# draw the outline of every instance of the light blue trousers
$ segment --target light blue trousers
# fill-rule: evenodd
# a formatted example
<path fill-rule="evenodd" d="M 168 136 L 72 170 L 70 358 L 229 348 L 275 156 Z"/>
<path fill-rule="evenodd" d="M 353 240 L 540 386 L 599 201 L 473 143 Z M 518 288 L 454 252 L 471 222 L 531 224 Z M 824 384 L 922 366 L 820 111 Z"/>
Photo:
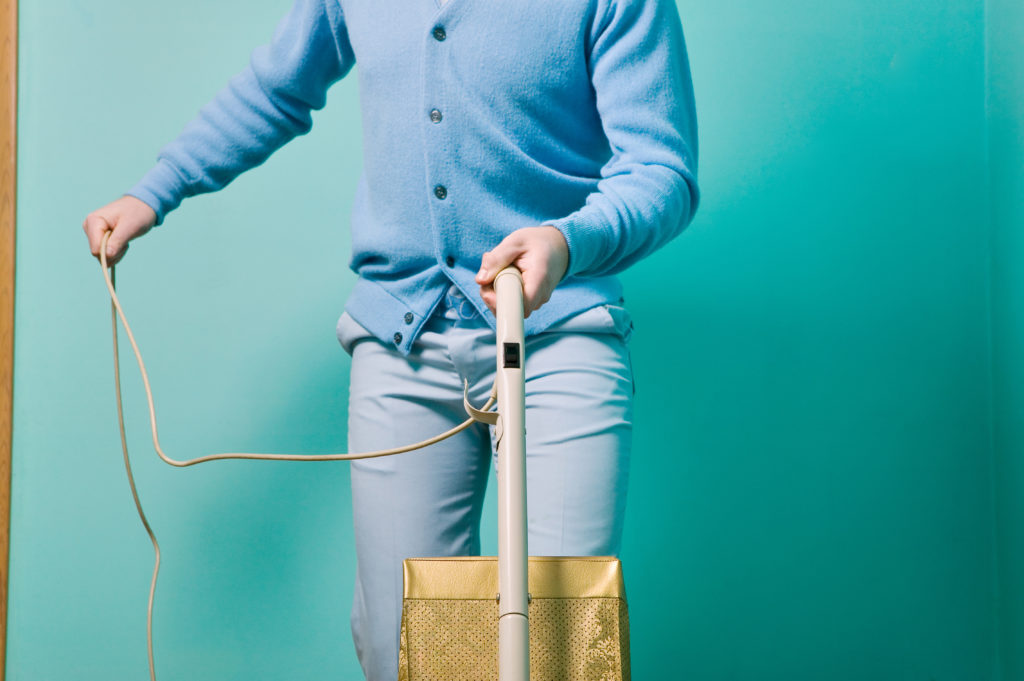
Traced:
<path fill-rule="evenodd" d="M 618 555 L 621 540 L 631 442 L 633 379 L 627 347 L 631 326 L 625 309 L 601 305 L 525 342 L 528 539 L 530 555 Z M 482 504 L 494 451 L 488 427 L 476 424 L 459 435 L 425 449 L 395 456 L 351 462 L 351 479 L 357 562 L 357 574 L 351 621 L 353 638 L 367 681 L 395 681 L 402 598 L 402 561 L 408 557 L 479 555 Z M 486 401 L 494 378 L 496 362 L 495 335 L 458 290 L 452 287 L 406 357 L 373 337 L 346 314 L 338 323 L 338 339 L 352 356 L 348 435 L 349 451 L 377 450 L 415 442 L 447 430 L 468 418 L 463 408 L 463 380 L 469 380 L 471 402 L 478 407 Z"/>

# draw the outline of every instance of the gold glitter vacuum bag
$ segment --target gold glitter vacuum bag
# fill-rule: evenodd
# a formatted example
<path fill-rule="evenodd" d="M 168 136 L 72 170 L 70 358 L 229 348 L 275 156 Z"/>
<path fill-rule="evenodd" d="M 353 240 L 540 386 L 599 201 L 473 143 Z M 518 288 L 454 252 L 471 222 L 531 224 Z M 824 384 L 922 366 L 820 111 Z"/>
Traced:
<path fill-rule="evenodd" d="M 530 557 L 528 561 L 529 605 L 529 661 L 531 681 L 630 681 L 628 617 L 620 560 L 612 557 Z M 495 557 L 413 558 L 404 561 L 404 591 L 398 681 L 498 681 L 498 579 L 497 562 Z"/>
<path fill-rule="evenodd" d="M 466 410 L 475 420 L 493 425 L 498 447 L 498 557 L 411 558 L 404 561 L 404 591 L 400 638 L 398 681 L 557 681 L 630 681 L 628 618 L 621 564 L 615 557 L 528 557 L 526 507 L 525 394 L 522 280 L 519 271 L 509 267 L 496 275 L 494 284 L 497 300 L 497 368 L 494 393 L 497 412 L 477 410 L 465 401 Z"/>

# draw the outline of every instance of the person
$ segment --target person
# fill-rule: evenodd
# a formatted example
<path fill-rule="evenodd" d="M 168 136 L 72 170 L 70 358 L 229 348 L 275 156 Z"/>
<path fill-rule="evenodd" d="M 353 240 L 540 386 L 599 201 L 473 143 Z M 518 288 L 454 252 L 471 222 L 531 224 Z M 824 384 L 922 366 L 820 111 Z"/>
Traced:
<path fill-rule="evenodd" d="M 254 50 L 249 63 L 159 154 L 157 163 L 125 196 L 89 214 L 83 224 L 93 256 L 109 230 L 108 262 L 123 259 L 131 241 L 158 224 L 187 197 L 220 189 L 292 138 L 311 130 L 311 112 L 324 107 L 327 89 L 358 64 L 364 157 L 351 220 L 352 268 L 359 276 L 337 325 L 338 342 L 352 355 L 349 413 L 349 451 L 380 449 L 418 441 L 463 421 L 463 380 L 474 403 L 484 402 L 494 375 L 494 275 L 507 264 L 523 272 L 526 341 L 528 540 L 531 555 L 616 555 L 620 548 L 630 454 L 633 384 L 627 343 L 632 329 L 617 274 L 672 240 L 691 222 L 698 203 L 696 117 L 691 75 L 678 12 L 674 0 L 520 0 L 509 4 L 460 0 L 295 0 L 268 44 Z M 493 435 L 480 424 L 426 451 L 351 463 L 357 570 L 351 625 L 358 657 L 368 681 L 396 678 L 404 557 L 479 554 L 482 501 L 494 452 Z"/>

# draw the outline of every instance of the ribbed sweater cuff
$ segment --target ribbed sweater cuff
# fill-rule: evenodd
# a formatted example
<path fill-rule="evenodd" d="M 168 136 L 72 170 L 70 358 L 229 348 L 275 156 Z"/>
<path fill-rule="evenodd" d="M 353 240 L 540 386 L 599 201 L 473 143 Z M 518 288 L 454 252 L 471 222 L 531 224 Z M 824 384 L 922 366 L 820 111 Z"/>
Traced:
<path fill-rule="evenodd" d="M 186 194 L 187 184 L 174 166 L 164 159 L 160 159 L 156 165 L 146 173 L 141 180 L 126 193 L 143 201 L 153 209 L 157 216 L 156 225 L 160 225 L 167 214 L 179 206 Z"/>
<path fill-rule="evenodd" d="M 596 211 L 590 211 L 583 209 L 563 218 L 543 223 L 556 227 L 565 237 L 569 251 L 569 262 L 564 280 L 593 268 L 598 261 L 603 250 L 602 245 L 605 229 L 600 225 L 594 223 L 602 218 Z"/>

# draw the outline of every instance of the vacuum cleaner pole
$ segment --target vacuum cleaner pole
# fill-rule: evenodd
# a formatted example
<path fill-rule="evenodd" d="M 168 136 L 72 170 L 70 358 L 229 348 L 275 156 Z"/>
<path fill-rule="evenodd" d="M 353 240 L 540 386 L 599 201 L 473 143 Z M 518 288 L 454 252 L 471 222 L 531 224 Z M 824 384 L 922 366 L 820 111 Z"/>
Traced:
<path fill-rule="evenodd" d="M 499 515 L 498 548 L 499 589 L 498 656 L 499 681 L 529 681 L 529 641 L 527 567 L 528 562 L 526 492 L 525 412 L 523 302 L 523 284 L 520 272 L 512 267 L 500 271 L 494 281 L 497 303 L 497 398 L 499 417 L 496 425 L 498 444 L 498 507 Z"/>

